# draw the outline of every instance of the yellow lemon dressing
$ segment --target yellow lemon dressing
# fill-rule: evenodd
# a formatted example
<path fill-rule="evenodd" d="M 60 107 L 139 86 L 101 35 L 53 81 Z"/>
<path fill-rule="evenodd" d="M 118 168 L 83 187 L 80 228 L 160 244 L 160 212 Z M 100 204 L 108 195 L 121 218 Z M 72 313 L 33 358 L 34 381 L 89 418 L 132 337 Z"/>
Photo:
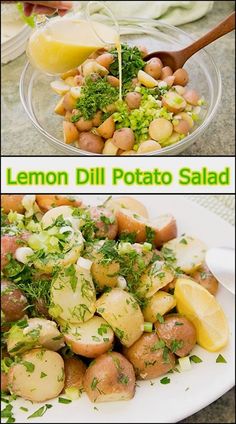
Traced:
<path fill-rule="evenodd" d="M 116 45 L 117 39 L 117 30 L 102 23 L 93 21 L 93 28 L 86 20 L 72 19 L 61 19 L 59 18 L 51 21 L 41 28 L 37 29 L 30 38 L 27 51 L 29 58 L 32 64 L 43 72 L 51 74 L 57 74 L 65 72 L 80 65 L 95 51 L 105 46 L 101 39 L 108 40 L 110 44 Z M 96 35 L 97 32 L 100 36 L 99 39 Z M 120 46 L 120 42 L 117 44 Z"/>

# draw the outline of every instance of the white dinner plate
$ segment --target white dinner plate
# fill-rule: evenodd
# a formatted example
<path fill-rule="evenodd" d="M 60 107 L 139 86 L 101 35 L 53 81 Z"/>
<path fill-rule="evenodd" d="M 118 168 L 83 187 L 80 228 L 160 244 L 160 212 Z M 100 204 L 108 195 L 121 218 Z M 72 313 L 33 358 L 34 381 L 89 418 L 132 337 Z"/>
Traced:
<path fill-rule="evenodd" d="M 44 404 L 31 404 L 31 402 L 18 399 L 14 402 L 14 415 L 17 423 L 35 422 L 46 423 L 169 423 L 177 422 L 207 406 L 234 386 L 234 296 L 220 285 L 217 295 L 217 299 L 222 306 L 228 319 L 230 330 L 230 339 L 227 347 L 216 353 L 210 353 L 197 346 L 191 354 L 199 355 L 203 362 L 192 365 L 192 369 L 181 373 L 168 374 L 171 383 L 164 385 L 160 383 L 160 378 L 149 381 L 138 382 L 135 396 L 131 401 L 91 404 L 85 393 L 77 400 L 69 404 L 60 404 L 57 399 L 46 402 L 53 405 L 43 416 L 37 419 L 27 420 L 28 416 Z M 234 247 L 234 228 L 218 216 L 180 195 L 143 195 L 135 197 L 144 203 L 152 218 L 162 213 L 170 212 L 176 217 L 179 235 L 185 233 L 201 238 L 210 247 L 222 246 Z M 90 196 L 81 196 L 86 204 L 93 204 L 98 202 L 98 197 Z M 216 363 L 216 359 L 220 352 L 228 363 Z M 24 412 L 18 408 L 22 406 L 28 408 L 29 412 Z M 104 200 L 106 196 L 100 196 L 99 200 Z"/>

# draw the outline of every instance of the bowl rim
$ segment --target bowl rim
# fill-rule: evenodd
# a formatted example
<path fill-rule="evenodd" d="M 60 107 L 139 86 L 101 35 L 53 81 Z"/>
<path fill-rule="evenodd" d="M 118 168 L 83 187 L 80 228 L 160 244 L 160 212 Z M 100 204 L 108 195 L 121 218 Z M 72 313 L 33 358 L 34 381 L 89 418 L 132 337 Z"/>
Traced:
<path fill-rule="evenodd" d="M 178 156 L 173 153 L 173 148 L 177 146 L 181 148 L 181 151 L 185 150 L 185 144 L 187 149 L 194 142 L 196 135 L 201 135 L 205 130 L 215 115 L 219 106 L 222 94 L 222 83 L 221 74 L 219 69 L 211 55 L 204 49 L 200 51 L 207 57 L 214 69 L 216 75 L 218 87 L 216 99 L 209 116 L 205 118 L 199 127 L 198 127 L 190 134 L 182 140 L 175 144 L 162 148 L 163 149 L 136 156 Z M 73 146 L 65 144 L 49 133 L 37 123 L 27 106 L 25 102 L 24 89 L 24 79 L 27 72 L 30 67 L 34 69 L 28 60 L 21 74 L 19 87 L 21 103 L 30 120 L 37 130 L 46 138 L 47 142 L 64 153 L 65 155 L 86 156 L 96 156 L 101 157 L 106 155 L 95 153 L 85 151 Z M 186 36 L 191 40 L 195 41 L 197 37 L 194 37 L 180 28 L 165 23 L 160 20 L 156 20 L 141 18 L 132 18 L 128 19 L 122 19 L 118 21 L 119 25 L 123 25 L 134 24 L 138 25 L 142 24 L 151 25 L 156 29 L 156 24 L 160 27 L 168 29 L 172 31 L 174 30 L 180 34 Z M 69 152 L 64 152 L 66 148 Z"/>

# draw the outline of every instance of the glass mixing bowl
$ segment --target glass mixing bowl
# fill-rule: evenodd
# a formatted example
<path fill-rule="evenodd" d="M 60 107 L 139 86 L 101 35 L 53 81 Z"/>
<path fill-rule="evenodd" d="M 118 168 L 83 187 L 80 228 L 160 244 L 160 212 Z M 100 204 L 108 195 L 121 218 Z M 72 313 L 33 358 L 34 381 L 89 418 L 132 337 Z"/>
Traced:
<path fill-rule="evenodd" d="M 58 101 L 58 96 L 51 91 L 50 83 L 54 78 L 41 73 L 32 67 L 30 63 L 27 63 L 23 71 L 20 82 L 20 94 L 22 103 L 26 112 L 32 123 L 51 145 L 68 155 L 77 155 L 96 156 L 96 154 L 84 151 L 70 145 L 66 145 L 63 140 L 62 122 L 62 118 L 54 113 L 55 106 Z M 150 152 L 144 155 L 150 156 L 157 155 L 177 155 L 194 143 L 202 134 L 210 124 L 215 114 L 220 101 L 222 86 L 220 73 L 213 59 L 206 51 L 202 50 L 195 55 L 186 63 L 185 67 L 189 74 L 190 78 L 189 86 L 197 89 L 200 95 L 203 96 L 206 102 L 206 107 L 202 108 L 202 112 L 201 121 L 192 133 L 176 144 L 169 146 L 157 151 Z M 120 21 L 121 37 L 122 42 L 127 42 L 132 45 L 143 45 L 147 47 L 149 52 L 160 50 L 178 50 L 190 44 L 193 40 L 191 36 L 178 28 L 159 22 L 152 20 L 131 19 Z"/>

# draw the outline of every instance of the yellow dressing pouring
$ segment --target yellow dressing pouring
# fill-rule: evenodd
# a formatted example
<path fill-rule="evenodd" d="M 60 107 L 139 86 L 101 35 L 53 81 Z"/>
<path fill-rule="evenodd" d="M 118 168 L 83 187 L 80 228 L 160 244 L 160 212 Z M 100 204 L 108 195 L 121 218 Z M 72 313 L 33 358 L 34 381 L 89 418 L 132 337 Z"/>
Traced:
<path fill-rule="evenodd" d="M 122 52 L 121 45 L 120 34 L 118 34 L 115 46 L 117 50 L 118 56 L 119 74 L 119 100 L 122 100 Z"/>
<path fill-rule="evenodd" d="M 80 65 L 94 52 L 106 44 L 101 39 L 108 40 L 115 45 L 117 38 L 117 31 L 113 28 L 102 23 L 93 21 L 93 26 L 88 24 L 87 20 L 83 20 L 68 18 L 65 19 L 57 18 L 49 22 L 41 28 L 38 28 L 31 36 L 28 44 L 27 53 L 32 64 L 43 72 L 51 74 L 58 74 L 69 70 Z M 102 34 L 97 38 L 96 33 Z"/>

